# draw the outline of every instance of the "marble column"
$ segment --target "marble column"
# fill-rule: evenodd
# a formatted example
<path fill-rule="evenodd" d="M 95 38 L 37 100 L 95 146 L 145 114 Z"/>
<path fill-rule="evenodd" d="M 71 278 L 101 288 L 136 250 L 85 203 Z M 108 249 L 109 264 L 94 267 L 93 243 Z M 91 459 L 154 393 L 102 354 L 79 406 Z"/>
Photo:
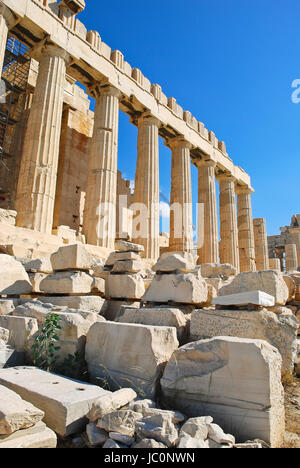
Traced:
<path fill-rule="evenodd" d="M 297 246 L 294 244 L 289 244 L 285 246 L 286 262 L 286 271 L 296 271 L 299 265 L 298 257 L 297 252 Z"/>
<path fill-rule="evenodd" d="M 267 237 L 266 220 L 262 218 L 258 218 L 253 220 L 254 232 L 255 247 L 256 269 L 258 271 L 262 271 L 269 270 L 270 266 L 269 265 L 269 261 L 268 242 Z"/>
<path fill-rule="evenodd" d="M 228 263 L 236 267 L 238 273 L 240 269 L 238 236 L 237 215 L 235 187 L 235 178 L 229 174 L 223 174 L 218 177 L 219 187 L 219 200 L 220 222 L 220 235 L 221 239 L 220 244 L 220 264 Z"/>
<path fill-rule="evenodd" d="M 24 142 L 18 182 L 15 207 L 18 213 L 16 225 L 23 227 L 50 234 L 52 229 L 57 175 L 64 92 L 65 85 L 66 65 L 70 57 L 64 50 L 52 45 L 45 45 L 34 52 L 34 58 L 39 59 L 39 72 L 32 105 L 29 116 Z"/>
<path fill-rule="evenodd" d="M 237 199 L 238 222 L 239 238 L 240 269 L 241 272 L 252 271 L 256 271 L 255 254 L 255 249 L 254 234 L 252 213 L 251 194 L 254 192 L 248 186 L 236 187 Z"/>
<path fill-rule="evenodd" d="M 120 91 L 111 86 L 97 88 L 97 94 L 94 121 L 94 129 L 90 149 L 88 173 L 83 229 L 88 244 L 90 244 L 103 247 L 114 250 L 116 231 L 117 178 L 118 154 L 119 103 L 121 95 Z"/>
<path fill-rule="evenodd" d="M 133 227 L 133 241 L 144 246 L 145 249 L 144 254 L 145 257 L 155 261 L 159 256 L 159 223 L 160 219 L 159 214 L 159 133 L 160 121 L 153 117 L 149 116 L 143 116 L 138 119 L 138 150 L 135 180 Z"/>
<path fill-rule="evenodd" d="M 213 160 L 203 161 L 198 162 L 198 216 L 198 264 L 209 263 L 219 263 L 219 242 L 218 227 L 217 204 L 216 194 L 215 173 L 216 164 Z"/>
<path fill-rule="evenodd" d="M 13 26 L 15 19 L 11 11 L 3 4 L 2 6 L 0 3 L 0 77 L 1 79 L 2 72 L 5 53 L 8 33 L 9 29 Z"/>
<path fill-rule="evenodd" d="M 281 271 L 281 262 L 279 258 L 270 258 L 269 261 L 269 267 L 271 270 L 280 271 Z"/>
<path fill-rule="evenodd" d="M 192 252 L 193 248 L 193 222 L 192 199 L 191 171 L 190 150 L 192 146 L 190 143 L 181 138 L 175 138 L 168 141 L 168 145 L 171 147 L 172 153 L 171 186 L 171 194 L 170 201 L 171 205 L 170 220 L 170 242 L 169 247 L 170 251 L 179 251 Z"/>

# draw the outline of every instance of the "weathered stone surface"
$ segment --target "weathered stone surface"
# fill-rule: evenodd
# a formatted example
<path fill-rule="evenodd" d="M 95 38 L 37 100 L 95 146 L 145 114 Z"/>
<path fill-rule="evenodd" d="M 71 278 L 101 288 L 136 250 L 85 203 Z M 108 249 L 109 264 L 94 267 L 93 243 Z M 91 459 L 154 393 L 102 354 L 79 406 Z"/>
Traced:
<path fill-rule="evenodd" d="M 135 441 L 135 438 L 127 435 L 121 434 L 117 432 L 109 432 L 109 438 L 127 446 L 131 446 Z"/>
<path fill-rule="evenodd" d="M 13 210 L 8 210 L 0 208 L 0 222 L 2 223 L 6 223 L 11 225 L 15 225 L 16 221 L 17 212 Z"/>
<path fill-rule="evenodd" d="M 39 422 L 34 426 L 27 429 L 24 429 L 16 432 L 7 437 L 5 436 L 0 436 L 0 448 L 17 449 L 32 449 L 41 448 L 45 449 L 52 448 L 56 448 L 57 444 L 57 438 L 55 433 L 47 427 L 43 422 Z"/>
<path fill-rule="evenodd" d="M 78 433 L 84 429 L 87 421 L 86 416 L 95 400 L 110 393 L 97 386 L 87 384 L 49 373 L 33 367 L 27 366 L 0 370 L 0 384 L 5 386 L 19 394 L 23 399 L 31 403 L 45 413 L 44 422 L 53 430 L 62 437 Z"/>
<path fill-rule="evenodd" d="M 218 336 L 227 336 L 265 340 L 280 351 L 283 361 L 283 370 L 293 370 L 293 362 L 295 357 L 296 349 L 297 332 L 299 324 L 295 317 L 289 309 L 283 308 L 285 310 L 279 315 L 267 310 L 256 311 L 242 310 L 209 309 L 197 310 L 192 313 L 190 329 L 191 340 L 195 341 L 201 339 L 212 338 Z"/>
<path fill-rule="evenodd" d="M 158 408 L 150 408 L 144 407 L 142 411 L 141 411 L 144 417 L 150 417 L 158 415 L 169 417 L 174 424 L 182 423 L 185 419 L 186 419 L 184 415 L 178 411 L 163 410 Z"/>
<path fill-rule="evenodd" d="M 225 434 L 222 428 L 216 424 L 210 423 L 208 426 L 208 438 L 219 444 L 235 444 L 235 437 L 229 434 Z"/>
<path fill-rule="evenodd" d="M 39 302 L 47 303 L 61 307 L 66 307 L 70 309 L 78 309 L 87 311 L 102 315 L 104 315 L 107 307 L 107 303 L 106 300 L 98 296 L 90 295 L 85 296 L 55 296 L 39 297 Z"/>
<path fill-rule="evenodd" d="M 139 438 L 145 438 L 154 439 L 165 444 L 168 448 L 175 446 L 177 442 L 178 438 L 178 430 L 176 426 L 172 423 L 172 418 L 168 415 L 157 414 L 153 416 L 145 418 L 136 422 L 136 431 Z"/>
<path fill-rule="evenodd" d="M 88 251 L 84 245 L 80 244 L 72 244 L 74 245 L 69 245 L 59 248 L 57 252 L 53 253 L 51 256 L 51 262 L 53 270 L 57 271 L 68 270 L 82 270 L 87 271 L 91 269 L 94 262 L 92 255 Z"/>
<path fill-rule="evenodd" d="M 283 275 L 283 278 L 288 288 L 289 292 L 289 296 L 287 302 L 291 302 L 294 298 L 296 293 L 296 284 L 294 280 L 291 276 L 287 275 Z"/>
<path fill-rule="evenodd" d="M 114 275 L 109 276 L 107 281 L 106 294 L 108 297 L 116 299 L 141 299 L 145 291 L 145 287 L 143 278 L 139 274 L 132 275 L 134 274 Z"/>
<path fill-rule="evenodd" d="M 130 409 L 136 412 L 141 413 L 144 415 L 144 411 L 149 408 L 156 408 L 156 404 L 153 400 L 147 399 L 143 399 L 145 400 L 140 400 L 132 401 L 129 405 L 129 409 Z"/>
<path fill-rule="evenodd" d="M 136 392 L 130 388 L 124 388 L 107 395 L 94 402 L 87 416 L 90 421 L 94 422 L 105 416 L 107 414 L 114 412 L 132 402 L 137 396 Z"/>
<path fill-rule="evenodd" d="M 154 397 L 161 374 L 165 365 L 178 345 L 175 328 L 159 327 L 108 322 L 94 324 L 89 331 L 87 338 L 86 353 L 86 359 L 92 381 L 100 383 L 104 380 L 108 380 L 113 388 L 130 386 L 140 395 L 150 398 Z"/>
<path fill-rule="evenodd" d="M 1 385 L 0 386 L 0 435 L 9 435 L 21 429 L 25 429 L 33 426 L 43 419 L 45 413 L 39 409 L 34 407 L 31 403 L 25 401 L 15 392 Z"/>
<path fill-rule="evenodd" d="M 187 317 L 178 309 L 166 308 L 142 308 L 140 309 L 126 309 L 124 313 L 117 321 L 123 323 L 133 323 L 147 325 L 158 326 L 175 327 L 177 330 L 177 336 L 180 343 L 187 337 L 189 329 Z"/>
<path fill-rule="evenodd" d="M 188 448 L 194 449 L 198 449 L 196 448 L 203 449 L 208 449 L 209 447 L 208 443 L 203 440 L 199 438 L 191 438 L 193 437 L 186 435 L 188 436 L 180 437 L 178 446 L 176 446 L 180 449 L 190 449 Z"/>
<path fill-rule="evenodd" d="M 102 445 L 107 441 L 109 437 L 106 431 L 100 429 L 93 423 L 89 423 L 86 428 L 86 435 L 87 433 L 88 440 L 91 446 L 95 446 Z"/>
<path fill-rule="evenodd" d="M 103 446 L 103 449 L 116 449 L 121 448 L 121 445 L 119 444 L 115 441 L 111 439 L 108 439 Z"/>
<path fill-rule="evenodd" d="M 272 270 L 269 271 L 247 272 L 242 273 L 235 277 L 231 283 L 223 287 L 219 291 L 219 295 L 222 296 L 260 290 L 274 297 L 275 299 L 275 303 L 279 305 L 285 305 L 289 296 L 289 291 L 283 278 L 282 273 Z"/>
<path fill-rule="evenodd" d="M 10 315 L 14 310 L 20 303 L 21 300 L 16 298 L 14 299 L 0 299 L 0 316 L 3 315 Z"/>
<path fill-rule="evenodd" d="M 166 449 L 167 447 L 166 445 L 156 441 L 155 439 L 149 439 L 145 438 L 133 446 L 132 447 L 132 448 L 137 449 Z"/>
<path fill-rule="evenodd" d="M 112 268 L 117 261 L 132 260 L 140 260 L 140 256 L 137 253 L 133 252 L 112 252 L 109 256 L 107 260 L 105 265 Z"/>
<path fill-rule="evenodd" d="M 238 440 L 243 442 L 250 439 L 260 438 L 274 447 L 280 447 L 283 441 L 285 425 L 284 410 L 284 394 L 281 382 L 281 369 L 282 361 L 279 353 L 274 347 L 263 341 L 224 337 L 218 337 L 213 339 L 195 342 L 184 346 L 176 351 L 167 365 L 161 382 L 163 396 L 168 405 L 181 411 L 191 417 L 211 415 L 217 424 L 229 433 L 234 433 Z"/>
<path fill-rule="evenodd" d="M 50 258 L 48 257 L 42 257 L 42 258 L 26 260 L 21 261 L 24 267 L 27 272 L 35 273 L 37 272 L 42 273 L 49 274 L 53 273 L 53 270 Z"/>
<path fill-rule="evenodd" d="M 210 417 L 198 417 L 196 418 L 192 418 L 188 419 L 182 427 L 180 431 L 179 436 L 181 438 L 187 436 L 189 436 L 195 439 L 200 439 L 204 441 L 208 438 L 208 432 L 209 424 L 213 422 L 213 419 Z"/>
<path fill-rule="evenodd" d="M 46 279 L 48 275 L 49 274 L 41 273 L 28 273 L 29 278 L 32 285 L 32 293 L 41 294 L 45 293 L 44 292 L 42 287 L 41 286 L 42 281 Z"/>
<path fill-rule="evenodd" d="M 0 269 L 1 273 L 0 282 L 0 295 L 13 295 L 28 294 L 31 292 L 32 288 L 29 278 L 22 264 L 9 255 L 0 254 Z"/>
<path fill-rule="evenodd" d="M 121 261 L 117 261 L 114 265 L 112 271 L 114 273 L 136 273 L 140 272 L 143 268 L 143 264 L 142 264 L 141 260 L 123 260 Z"/>
<path fill-rule="evenodd" d="M 92 289 L 93 281 L 93 277 L 87 273 L 80 271 L 66 271 L 62 272 L 58 272 L 52 275 L 48 275 L 40 284 L 40 288 L 44 293 L 49 294 L 78 294 L 76 295 L 90 294 Z"/>
<path fill-rule="evenodd" d="M 99 278 L 95 277 L 93 279 L 92 287 L 91 289 L 93 294 L 101 294 L 103 297 L 105 294 L 105 281 L 103 278 Z"/>
<path fill-rule="evenodd" d="M 176 274 L 178 275 L 169 274 L 167 275 L 156 275 L 150 285 L 143 297 L 143 302 L 166 303 L 170 302 L 188 304 L 193 304 L 200 305 L 207 302 L 208 296 L 208 288 L 206 282 L 192 274 Z"/>
<path fill-rule="evenodd" d="M 0 327 L 0 340 L 4 342 L 6 344 L 8 343 L 9 337 L 9 330 L 2 327 Z"/>
<path fill-rule="evenodd" d="M 30 347 L 30 341 L 34 335 L 38 330 L 38 322 L 33 318 L 24 317 L 8 316 L 0 316 L 0 326 L 9 330 L 9 335 L 8 344 L 12 347 L 18 351 L 28 351 Z"/>
<path fill-rule="evenodd" d="M 158 272 L 166 273 L 179 272 L 185 273 L 192 272 L 195 268 L 195 264 L 192 256 L 190 253 L 190 258 L 185 258 L 179 254 L 174 253 L 170 253 L 168 256 L 164 256 L 160 257 L 157 263 L 152 267 L 153 271 Z"/>
<path fill-rule="evenodd" d="M 142 414 L 134 412 L 130 410 L 118 410 L 120 411 L 113 412 L 106 415 L 102 418 L 98 420 L 97 427 L 104 430 L 108 432 L 116 432 L 130 437 L 134 436 L 135 431 L 136 421 L 142 419 Z"/>
<path fill-rule="evenodd" d="M 275 301 L 274 297 L 261 291 L 251 291 L 249 292 L 241 293 L 223 296 L 218 297 L 213 299 L 212 302 L 213 305 L 226 306 L 237 306 L 252 305 L 256 305 L 262 307 L 271 307 L 275 305 Z"/>
<path fill-rule="evenodd" d="M 106 319 L 110 321 L 114 321 L 118 320 L 118 318 L 122 316 L 124 312 L 127 308 L 140 308 L 140 303 L 141 302 L 132 300 L 133 301 L 127 300 L 108 300 L 106 308 L 105 313 L 104 315 Z"/>
<path fill-rule="evenodd" d="M 206 264 L 203 264 L 198 267 L 200 271 L 202 277 L 207 278 L 222 278 L 226 279 L 237 274 L 237 268 L 229 264 L 208 263 L 204 263 Z"/>
<path fill-rule="evenodd" d="M 115 249 L 120 252 L 135 252 L 137 253 L 144 252 L 144 246 L 137 244 L 132 243 L 121 240 L 117 240 L 115 243 Z"/>

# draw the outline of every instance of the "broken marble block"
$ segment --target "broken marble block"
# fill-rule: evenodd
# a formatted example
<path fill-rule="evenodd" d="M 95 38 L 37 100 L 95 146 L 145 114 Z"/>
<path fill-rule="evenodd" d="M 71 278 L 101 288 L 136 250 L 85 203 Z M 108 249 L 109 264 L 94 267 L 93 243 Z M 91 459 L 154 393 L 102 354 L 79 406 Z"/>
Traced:
<path fill-rule="evenodd" d="M 274 297 L 261 291 L 252 291 L 248 292 L 240 293 L 213 298 L 212 303 L 213 305 L 224 306 L 238 306 L 238 307 L 250 305 L 255 305 L 261 307 L 270 307 L 275 306 L 275 301 Z"/>
<path fill-rule="evenodd" d="M 51 275 L 47 275 L 45 279 L 40 282 L 39 287 L 45 294 L 60 294 L 64 295 L 69 294 L 82 295 L 91 293 L 93 282 L 93 277 L 87 273 L 83 271 L 61 271 Z"/>
<path fill-rule="evenodd" d="M 38 330 L 38 323 L 36 319 L 24 316 L 24 317 L 13 316 L 9 315 L 10 316 L 0 316 L 0 326 L 9 330 L 9 335 L 8 344 L 17 351 L 24 352 L 29 351 L 30 347 L 30 341 L 35 334 Z"/>
<path fill-rule="evenodd" d="M 23 400 L 18 394 L 4 386 L 0 385 L 0 435 L 9 435 L 21 429 L 25 429 L 33 426 L 43 419 L 44 415 L 44 412 L 34 406 L 30 403 Z"/>
<path fill-rule="evenodd" d="M 259 290 L 274 297 L 276 305 L 285 305 L 289 297 L 289 290 L 284 280 L 282 273 L 272 270 L 267 271 L 249 272 L 241 273 L 235 277 L 231 283 L 222 287 L 219 291 L 219 296 L 226 296 L 234 294 L 250 292 Z"/>
<path fill-rule="evenodd" d="M 250 310 L 202 309 L 193 311 L 191 320 L 190 331 L 190 341 L 196 341 L 201 339 L 212 338 L 218 336 L 226 336 L 264 340 L 279 350 L 282 357 L 283 371 L 293 371 L 293 364 L 296 353 L 297 343 L 297 332 L 299 324 L 296 318 L 289 309 L 283 308 L 282 314 L 276 314 L 266 309 L 260 310 Z"/>
<path fill-rule="evenodd" d="M 195 269 L 195 265 L 194 258 L 191 254 L 186 254 L 186 256 L 181 255 L 178 253 L 173 253 L 169 252 L 171 253 L 166 253 L 161 256 L 156 264 L 152 267 L 153 271 L 163 273 L 175 273 L 173 272 L 187 273 L 191 272 Z"/>
<path fill-rule="evenodd" d="M 148 398 L 153 398 L 156 393 L 163 368 L 170 358 L 174 350 L 178 348 L 178 343 L 175 328 L 149 326 L 108 322 L 94 324 L 87 335 L 86 354 L 86 360 L 88 364 L 89 372 L 92 381 L 100 385 L 109 382 L 110 388 L 131 387 L 139 395 Z"/>
<path fill-rule="evenodd" d="M 91 422 L 95 422 L 107 414 L 111 413 L 118 410 L 132 402 L 137 396 L 136 392 L 130 388 L 122 388 L 103 397 L 93 403 L 92 407 L 87 416 Z"/>
<path fill-rule="evenodd" d="M 156 275 L 153 279 L 149 287 L 146 291 L 142 299 L 143 302 L 164 303 L 172 302 L 177 303 L 197 305 L 202 305 L 206 303 L 208 299 L 208 287 L 205 281 L 195 275 L 190 273 L 191 274 L 170 274 Z"/>
<path fill-rule="evenodd" d="M 9 296 L 27 294 L 31 293 L 32 287 L 28 275 L 25 270 L 21 263 L 11 256 L 3 254 L 0 254 L 0 295 L 5 295 Z"/>
<path fill-rule="evenodd" d="M 129 242 L 122 240 L 116 240 L 115 245 L 115 250 L 121 252 L 133 252 L 140 253 L 144 252 L 144 246 L 137 244 Z"/>
<path fill-rule="evenodd" d="M 137 299 L 141 299 L 145 291 L 145 286 L 144 281 L 141 275 L 137 274 L 111 274 L 108 278 L 106 288 L 106 295 L 111 298 L 116 299 L 129 299 L 133 300 Z"/>
<path fill-rule="evenodd" d="M 31 403 L 45 413 L 44 421 L 48 427 L 62 437 L 65 437 L 83 431 L 88 421 L 86 417 L 93 403 L 100 398 L 110 393 L 100 387 L 67 378 L 32 367 L 25 366 L 0 370 L 0 384 L 16 392 L 25 400 Z"/>
<path fill-rule="evenodd" d="M 49 274 L 53 273 L 53 270 L 50 258 L 48 257 L 44 257 L 40 258 L 27 260 L 29 259 L 22 259 L 20 260 L 22 263 L 25 269 L 28 273 L 40 273 Z"/>
<path fill-rule="evenodd" d="M 127 260 L 135 261 L 139 261 L 140 257 L 138 253 L 132 252 L 112 252 L 109 256 L 106 262 L 105 266 L 108 267 L 113 267 L 116 262 L 121 261 L 129 261 Z"/>
<path fill-rule="evenodd" d="M 265 341 L 227 337 L 217 337 L 212 339 L 194 342 L 184 346 L 175 351 L 165 370 L 161 381 L 163 400 L 168 406 L 177 409 L 190 417 L 209 416 L 229 434 L 234 434 L 240 443 L 248 440 L 261 439 L 273 447 L 281 447 L 284 439 L 285 427 L 284 393 L 281 381 L 281 372 L 282 360 L 278 350 Z"/>
<path fill-rule="evenodd" d="M 133 323 L 147 325 L 158 326 L 175 327 L 177 331 L 178 342 L 182 342 L 188 337 L 189 327 L 189 323 L 187 318 L 180 309 L 163 307 L 158 308 L 138 308 L 140 309 L 133 308 L 125 309 L 124 314 L 116 320 L 121 323 Z"/>
<path fill-rule="evenodd" d="M 45 296 L 47 297 L 40 296 L 39 299 L 40 302 L 52 304 L 52 305 L 62 307 L 66 307 L 72 309 L 84 310 L 88 312 L 92 312 L 100 315 L 104 315 L 107 307 L 107 303 L 106 300 L 99 296 L 91 295 L 87 295 L 85 296 Z"/>
<path fill-rule="evenodd" d="M 73 270 L 78 270 L 89 271 L 92 267 L 94 260 L 92 256 L 83 244 L 74 244 L 61 247 L 56 252 L 51 255 L 51 261 L 52 267 L 54 271 Z"/>
<path fill-rule="evenodd" d="M 0 299 L 0 316 L 3 315 L 10 315 L 14 310 L 20 303 L 21 299 L 17 298 L 11 298 L 9 299 Z"/>
<path fill-rule="evenodd" d="M 8 436 L 0 436 L 0 448 L 17 449 L 35 449 L 39 448 L 44 449 L 53 449 L 57 447 L 57 437 L 54 431 L 48 428 L 43 422 L 40 422 L 35 425 L 31 427 L 26 429 L 20 430 Z"/>

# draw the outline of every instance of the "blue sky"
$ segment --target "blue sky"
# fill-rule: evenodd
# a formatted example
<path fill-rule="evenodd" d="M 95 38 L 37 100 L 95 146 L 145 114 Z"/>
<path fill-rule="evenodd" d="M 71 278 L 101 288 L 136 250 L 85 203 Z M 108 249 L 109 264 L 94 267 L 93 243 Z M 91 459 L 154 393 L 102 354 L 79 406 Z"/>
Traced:
<path fill-rule="evenodd" d="M 151 82 L 160 84 L 168 97 L 174 96 L 183 108 L 190 111 L 222 140 L 226 142 L 228 152 L 235 164 L 244 168 L 251 176 L 255 193 L 253 197 L 253 217 L 266 217 L 269 235 L 277 234 L 280 226 L 289 224 L 292 215 L 300 212 L 299 194 L 300 166 L 300 104 L 294 104 L 291 99 L 293 80 L 300 79 L 300 5 L 299 0 L 186 0 L 150 0 L 113 0 L 106 2 L 95 0 L 86 0 L 86 9 L 78 16 L 88 29 L 98 30 L 103 40 L 113 49 L 120 49 L 131 66 L 139 68 Z M 127 116 L 120 114 L 119 154 L 119 168 L 130 180 L 135 178 L 137 128 L 129 123 Z M 160 142 L 160 180 L 161 190 L 168 198 L 170 190 L 171 152 Z M 193 200 L 197 202 L 197 171 L 192 168 Z"/>

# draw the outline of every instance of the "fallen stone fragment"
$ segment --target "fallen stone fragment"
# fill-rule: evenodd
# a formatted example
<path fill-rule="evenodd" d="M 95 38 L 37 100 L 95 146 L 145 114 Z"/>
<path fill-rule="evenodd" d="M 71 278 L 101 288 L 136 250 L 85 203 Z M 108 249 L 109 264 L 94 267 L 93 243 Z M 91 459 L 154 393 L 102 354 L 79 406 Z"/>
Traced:
<path fill-rule="evenodd" d="M 204 441 L 208 438 L 208 432 L 209 426 L 213 421 L 214 420 L 210 417 L 199 417 L 195 418 L 192 418 L 188 419 L 182 427 L 179 436 L 182 437 L 189 436 L 195 439 L 200 439 Z"/>
<path fill-rule="evenodd" d="M 44 448 L 42 449 L 51 448 L 56 448 L 57 444 L 57 437 L 54 431 L 50 430 L 43 422 L 39 422 L 34 426 L 27 429 L 21 430 L 14 433 L 7 437 L 5 436 L 0 436 L 0 448 L 17 449 L 29 449 Z"/>
<path fill-rule="evenodd" d="M 1 340 L 6 344 L 8 343 L 9 337 L 9 330 L 4 328 L 0 327 L 0 340 Z"/>
<path fill-rule="evenodd" d="M 143 416 L 145 417 L 149 417 L 161 414 L 163 416 L 169 416 L 174 424 L 181 423 L 186 419 L 184 415 L 178 411 L 172 411 L 164 410 L 156 408 L 144 408 L 142 412 Z"/>
<path fill-rule="evenodd" d="M 208 449 L 209 447 L 208 442 L 205 441 L 201 439 L 193 438 L 187 435 L 183 437 L 180 437 L 178 446 L 176 446 L 180 449 L 189 449 L 187 448 L 196 449 Z"/>
<path fill-rule="evenodd" d="M 47 275 L 46 278 L 41 281 L 39 287 L 45 294 L 75 294 L 77 295 L 90 294 L 92 289 L 93 281 L 93 277 L 87 273 L 83 271 L 61 271 L 51 275 Z"/>
<path fill-rule="evenodd" d="M 178 254 L 174 253 L 175 254 L 169 253 L 169 255 L 160 257 L 157 263 L 152 267 L 153 271 L 163 273 L 173 273 L 175 272 L 188 273 L 193 271 L 195 267 L 195 264 L 192 257 L 190 259 L 182 257 Z"/>
<path fill-rule="evenodd" d="M 109 439 L 108 439 L 103 446 L 103 449 L 115 449 L 122 448 L 120 444 L 118 444 L 115 440 Z"/>
<path fill-rule="evenodd" d="M 173 424 L 172 419 L 169 415 L 158 414 L 153 416 L 145 418 L 141 420 L 136 422 L 136 433 L 141 439 L 146 438 L 154 439 L 165 444 L 170 448 L 176 445 L 178 438 L 178 431 L 177 427 Z"/>
<path fill-rule="evenodd" d="M 129 409 L 130 409 L 136 412 L 144 414 L 144 411 L 149 408 L 156 408 L 156 404 L 153 400 L 147 399 L 142 400 L 132 401 L 129 405 Z"/>
<path fill-rule="evenodd" d="M 127 435 L 121 434 L 117 432 L 109 432 L 109 438 L 123 444 L 127 446 L 131 446 L 135 441 L 135 438 Z"/>
<path fill-rule="evenodd" d="M 190 417 L 210 415 L 223 430 L 229 433 L 233 430 L 238 442 L 258 438 L 265 441 L 273 447 L 282 447 L 285 428 L 284 394 L 281 382 L 281 372 L 282 360 L 278 350 L 264 341 L 229 337 L 217 337 L 212 339 L 193 342 L 176 350 L 166 367 L 161 382 L 163 400 L 168 406 L 178 410 Z"/>
<path fill-rule="evenodd" d="M 14 310 L 20 303 L 21 299 L 17 298 L 11 298 L 9 299 L 0 299 L 0 316 L 3 315 L 10 315 Z"/>
<path fill-rule="evenodd" d="M 31 340 L 38 330 L 38 323 L 36 319 L 27 317 L 22 317 L 14 316 L 8 315 L 10 316 L 0 316 L 0 326 L 6 328 L 9 332 L 9 336 L 8 343 L 10 346 L 18 351 L 29 351 L 31 344 Z"/>
<path fill-rule="evenodd" d="M 137 396 L 136 392 L 130 388 L 124 388 L 119 390 L 102 397 L 98 400 L 94 402 L 87 416 L 90 421 L 94 422 L 105 416 L 107 414 L 114 412 L 132 402 Z"/>
<path fill-rule="evenodd" d="M 208 426 L 208 438 L 214 441 L 219 444 L 235 444 L 235 437 L 229 434 L 225 434 L 222 428 L 216 424 L 210 423 Z"/>
<path fill-rule="evenodd" d="M 56 252 L 51 255 L 51 261 L 53 270 L 57 271 L 68 270 L 80 270 L 87 271 L 91 269 L 94 262 L 93 258 L 84 245 L 80 244 L 74 244 L 61 247 Z"/>
<path fill-rule="evenodd" d="M 16 295 L 28 294 L 31 292 L 32 288 L 28 275 L 25 270 L 21 263 L 16 260 L 12 257 L 4 254 L 0 254 L 0 295 L 9 295 L 7 296 Z"/>
<path fill-rule="evenodd" d="M 22 263 L 26 271 L 29 273 L 29 272 L 34 273 L 38 272 L 40 273 L 49 274 L 53 273 L 53 270 L 50 258 L 48 257 L 43 257 L 41 258 L 22 261 Z"/>
<path fill-rule="evenodd" d="M 267 271 L 249 272 L 239 273 L 230 284 L 222 287 L 219 291 L 219 296 L 225 296 L 240 293 L 255 291 L 259 290 L 273 296 L 277 305 L 285 305 L 289 297 L 289 291 L 283 277 L 283 273 L 272 270 Z"/>
<path fill-rule="evenodd" d="M 144 252 L 144 246 L 137 244 L 129 242 L 122 240 L 117 240 L 115 243 L 115 249 L 120 252 L 134 252 L 139 253 Z"/>
<path fill-rule="evenodd" d="M 122 261 L 117 261 L 114 265 L 112 271 L 112 273 L 136 273 L 140 272 L 143 268 L 143 264 L 142 264 L 141 260 L 120 260 Z"/>
<path fill-rule="evenodd" d="M 130 448 L 139 449 L 167 449 L 168 447 L 164 444 L 153 439 L 149 439 L 145 438 Z"/>
<path fill-rule="evenodd" d="M 100 429 L 93 423 L 89 423 L 86 428 L 86 432 L 88 439 L 89 442 L 91 446 L 95 446 L 102 445 L 107 441 L 109 437 L 106 431 Z"/>
<path fill-rule="evenodd" d="M 262 307 L 270 307 L 275 306 L 275 301 L 274 297 L 261 291 L 249 291 L 251 292 L 241 293 L 235 294 L 217 297 L 212 300 L 212 305 L 225 306 L 235 306 L 256 305 Z"/>
<path fill-rule="evenodd" d="M 53 296 L 39 297 L 39 302 L 47 303 L 61 307 L 66 307 L 70 309 L 78 309 L 99 314 L 104 315 L 107 305 L 106 300 L 99 296 L 91 295 L 87 295 L 85 296 Z"/>
<path fill-rule="evenodd" d="M 63 437 L 82 432 L 87 422 L 86 417 L 93 403 L 102 396 L 106 396 L 109 392 L 99 387 L 70 379 L 32 367 L 25 366 L 14 368 L 0 370 L 0 384 L 5 386 L 19 394 L 23 399 L 31 403 L 45 413 L 44 421 L 47 426 Z"/>
<path fill-rule="evenodd" d="M 97 427 L 104 430 L 108 432 L 116 432 L 130 437 L 134 437 L 136 421 L 143 418 L 143 415 L 139 413 L 136 413 L 130 410 L 119 410 L 106 415 L 102 418 L 98 420 Z"/>
<path fill-rule="evenodd" d="M 112 252 L 109 256 L 106 262 L 105 266 L 111 267 L 115 266 L 114 265 L 117 261 L 132 260 L 140 260 L 140 256 L 137 253 L 133 252 Z"/>
<path fill-rule="evenodd" d="M 207 263 L 208 264 L 203 264 L 198 267 L 200 271 L 202 277 L 207 278 L 222 278 L 227 279 L 237 274 L 237 268 L 229 264 Z"/>
<path fill-rule="evenodd" d="M 9 435 L 21 429 L 25 429 L 33 426 L 43 419 L 44 415 L 44 412 L 34 406 L 30 403 L 24 400 L 15 392 L 1 385 L 0 386 L 0 435 Z"/>

